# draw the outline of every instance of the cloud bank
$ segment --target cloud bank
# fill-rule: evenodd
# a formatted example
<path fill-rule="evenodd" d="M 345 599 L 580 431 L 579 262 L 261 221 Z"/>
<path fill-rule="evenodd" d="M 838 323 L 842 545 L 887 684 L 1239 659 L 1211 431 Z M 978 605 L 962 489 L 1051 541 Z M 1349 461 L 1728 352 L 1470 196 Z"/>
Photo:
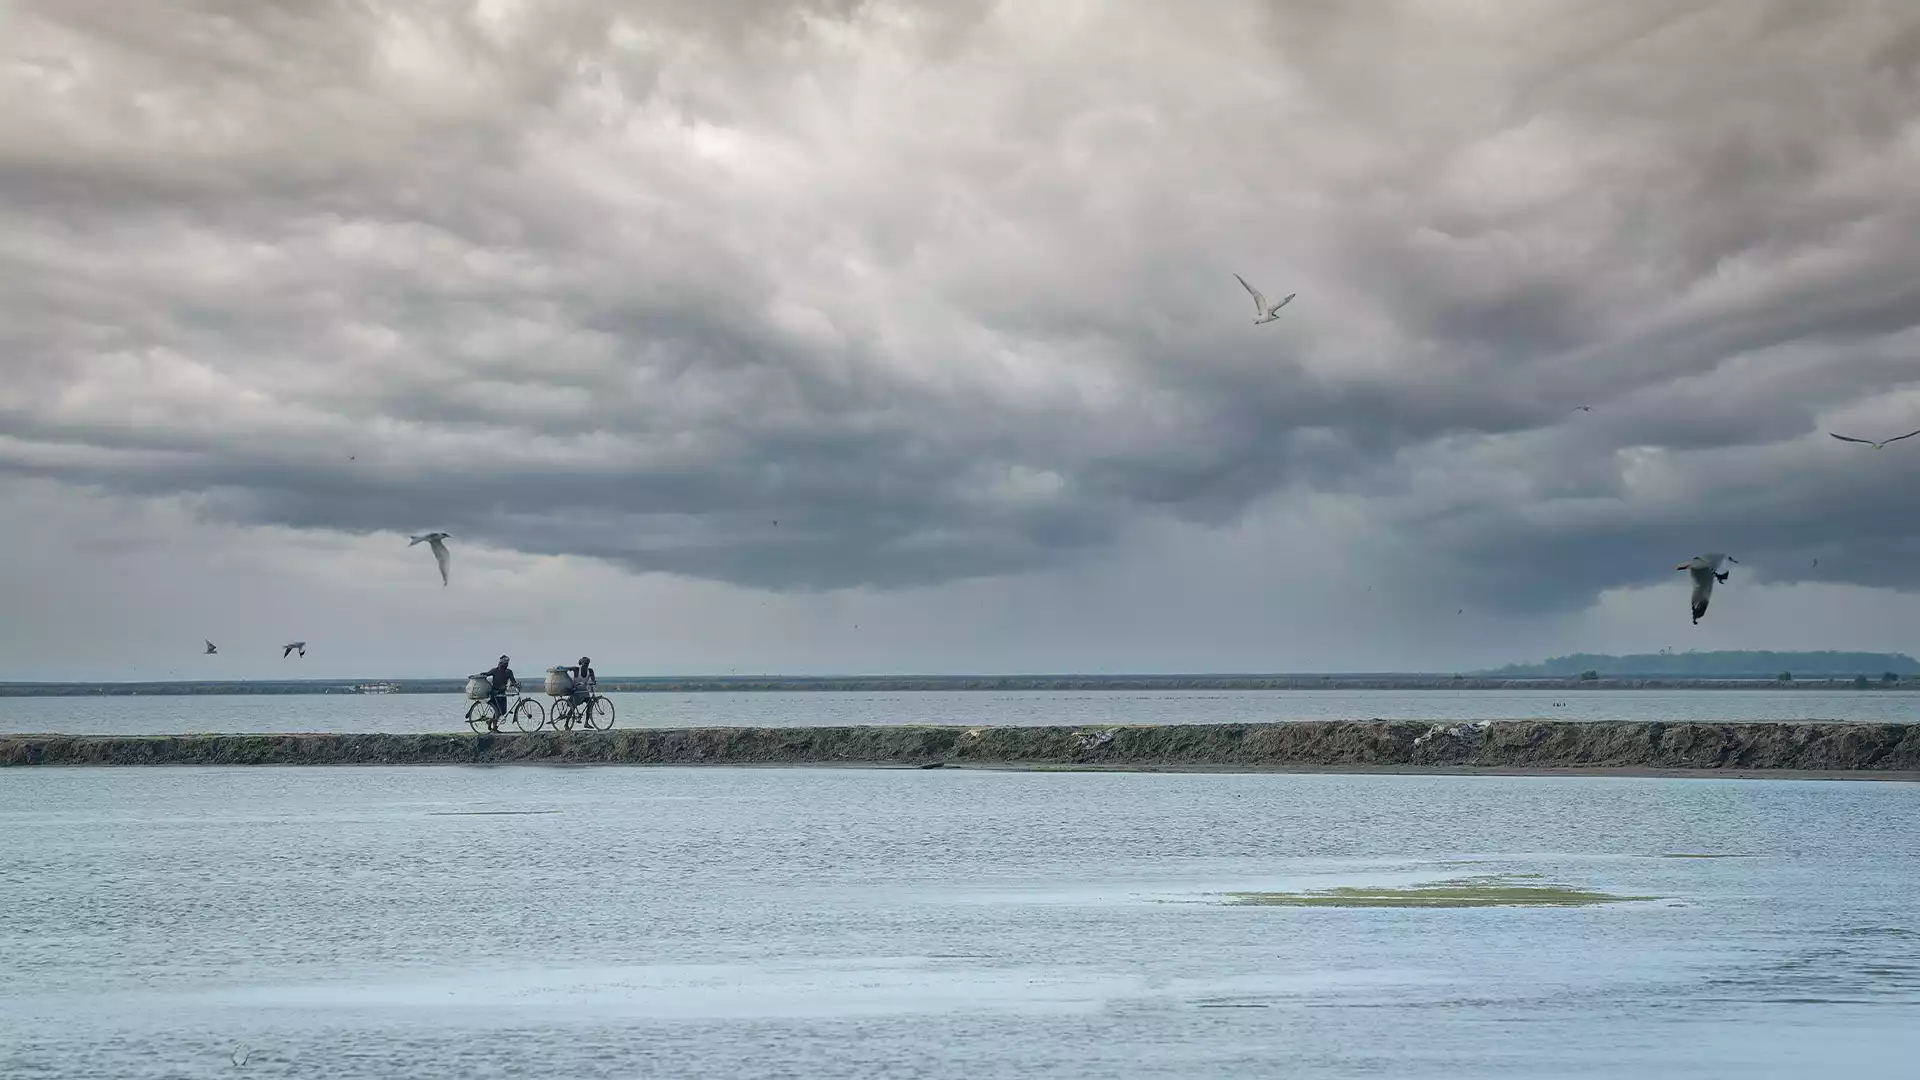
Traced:
<path fill-rule="evenodd" d="M 1500 613 L 1574 612 L 1610 589 L 1662 583 L 1696 551 L 1733 551 L 1754 580 L 1920 588 L 1905 542 L 1920 526 L 1911 443 L 1878 452 L 1829 440 L 1827 428 L 1881 438 L 1920 424 L 1920 14 L 1908 4 L 1218 4 L 1201 19 L 1155 5 L 1003 3 L 182 3 L 160 7 L 49 0 L 13 4 L 0 57 L 0 473 L 121 498 L 182 500 L 200 521 L 368 536 L 443 529 L 465 544 L 779 591 L 916 588 L 1079 566 L 1164 523 L 1229 530 L 1262 507 L 1288 507 L 1293 529 L 1335 528 L 1367 579 Z M 1278 322 L 1258 327 L 1235 271 L 1274 296 L 1300 292 Z"/>

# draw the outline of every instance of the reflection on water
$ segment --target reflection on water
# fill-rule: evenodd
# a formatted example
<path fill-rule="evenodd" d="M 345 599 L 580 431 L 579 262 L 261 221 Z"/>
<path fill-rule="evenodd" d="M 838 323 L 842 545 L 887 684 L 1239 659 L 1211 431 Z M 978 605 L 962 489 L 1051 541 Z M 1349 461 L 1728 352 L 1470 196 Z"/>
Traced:
<path fill-rule="evenodd" d="M 175 1077 L 248 1075 L 297 1077 L 1250 1076 L 1906 1076 L 1920 1044 L 1920 813 L 1908 784 L 1603 778 L 1015 773 L 962 770 L 453 767 L 9 770 L 0 780 L 0 1076 Z M 1379 908 L 1228 906 L 1222 894 L 1408 889 L 1472 877 L 1666 900 L 1564 907 Z"/>
<path fill-rule="evenodd" d="M 802 726 L 893 724 L 1011 725 L 1125 723 L 1236 723 L 1383 718 L 1440 721 L 1503 719 L 1713 721 L 1835 720 L 1920 723 L 1920 693 L 1879 691 L 1570 691 L 1556 690 L 1041 691 L 633 693 L 613 694 L 619 727 Z M 458 695 L 368 694 L 0 698 L 0 733 L 170 734 L 196 732 L 403 732 L 464 731 L 465 700 Z"/>

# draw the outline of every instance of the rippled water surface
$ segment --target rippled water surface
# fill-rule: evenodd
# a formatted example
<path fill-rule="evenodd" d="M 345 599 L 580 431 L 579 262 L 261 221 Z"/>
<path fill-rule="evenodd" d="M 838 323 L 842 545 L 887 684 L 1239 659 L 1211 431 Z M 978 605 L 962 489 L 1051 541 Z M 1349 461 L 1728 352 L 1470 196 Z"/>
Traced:
<path fill-rule="evenodd" d="M 1920 787 L 1891 783 L 1649 779 L 521 766 L 495 767 L 16 769 L 0 773 L 0 1076 L 29 1077 L 1268 1077 L 1908 1077 L 1920 1039 Z M 1490 875 L 1659 899 L 1576 908 L 1364 909 L 1225 906 L 1219 893 L 1420 882 Z"/>
<path fill-rule="evenodd" d="M 619 727 L 793 726 L 934 723 L 1015 725 L 1115 723 L 1183 723 L 1385 718 L 1420 720 L 1512 719 L 1725 721 L 1820 719 L 1920 723 L 1920 693 L 1900 691 L 1771 691 L 1292 690 L 1281 691 L 1030 691 L 614 693 Z M 459 695 L 313 695 L 100 696 L 0 698 L 0 731 L 114 734 L 208 732 L 414 732 L 466 730 L 462 717 L 468 703 Z"/>

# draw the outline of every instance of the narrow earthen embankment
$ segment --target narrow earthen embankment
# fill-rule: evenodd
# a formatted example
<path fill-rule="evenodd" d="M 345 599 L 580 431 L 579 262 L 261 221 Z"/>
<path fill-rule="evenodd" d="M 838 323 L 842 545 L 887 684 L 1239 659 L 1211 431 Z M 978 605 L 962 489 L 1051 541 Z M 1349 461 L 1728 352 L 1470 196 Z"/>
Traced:
<path fill-rule="evenodd" d="M 1146 769 L 1365 770 L 1579 770 L 1914 774 L 1920 780 L 1920 725 L 1839 723 L 1688 723 L 1508 721 L 1439 724 L 1411 721 L 1373 720 L 1258 724 L 1052 727 L 947 727 L 905 726 L 669 729 L 537 734 L 346 734 L 133 736 L 0 735 L 0 765 L 622 764 L 1064 766 Z"/>

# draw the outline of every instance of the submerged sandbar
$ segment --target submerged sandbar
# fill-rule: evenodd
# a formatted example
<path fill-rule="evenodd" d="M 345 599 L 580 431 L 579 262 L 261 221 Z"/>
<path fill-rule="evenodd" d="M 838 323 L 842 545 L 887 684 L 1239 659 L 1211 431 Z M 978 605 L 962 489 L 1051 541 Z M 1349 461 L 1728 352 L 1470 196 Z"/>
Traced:
<path fill-rule="evenodd" d="M 1445 908 L 1502 907 L 1568 907 L 1657 900 L 1661 897 L 1617 895 L 1562 885 L 1520 884 L 1506 878 L 1496 876 L 1447 880 L 1406 887 L 1340 887 L 1299 892 L 1235 892 L 1223 894 L 1230 906 Z"/>

